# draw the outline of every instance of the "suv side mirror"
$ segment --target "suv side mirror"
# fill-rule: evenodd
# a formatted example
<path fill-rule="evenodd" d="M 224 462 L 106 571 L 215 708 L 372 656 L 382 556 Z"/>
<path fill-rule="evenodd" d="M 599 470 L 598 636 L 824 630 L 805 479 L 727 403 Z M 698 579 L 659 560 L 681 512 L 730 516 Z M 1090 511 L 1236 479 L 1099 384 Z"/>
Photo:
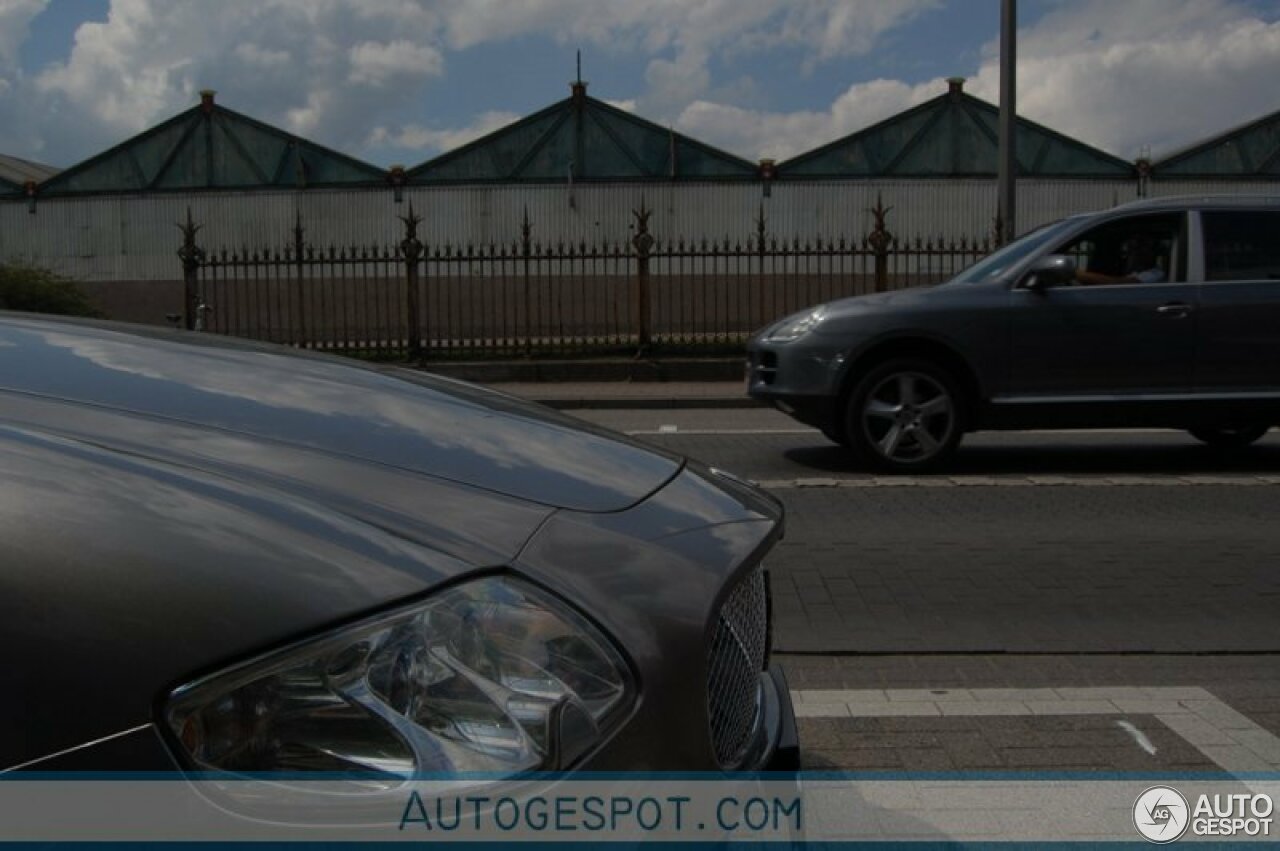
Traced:
<path fill-rule="evenodd" d="M 1020 288 L 1038 292 L 1047 288 L 1067 284 L 1075 279 L 1076 263 L 1074 259 L 1066 255 L 1050 254 L 1036 260 L 1020 282 Z"/>

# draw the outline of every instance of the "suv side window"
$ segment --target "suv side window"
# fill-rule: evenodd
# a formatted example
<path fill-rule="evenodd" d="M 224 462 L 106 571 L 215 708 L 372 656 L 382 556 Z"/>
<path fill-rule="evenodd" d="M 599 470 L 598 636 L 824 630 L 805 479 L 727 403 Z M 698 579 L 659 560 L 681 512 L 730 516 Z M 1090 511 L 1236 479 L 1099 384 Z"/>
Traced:
<path fill-rule="evenodd" d="M 1162 283 L 1185 282 L 1184 214 L 1166 214 L 1133 216 L 1104 223 L 1064 244 L 1055 252 L 1073 257 L 1079 271 L 1077 277 L 1080 283 L 1100 285 L 1107 284 Z"/>
<path fill-rule="evenodd" d="M 1250 281 L 1269 280 L 1280 281 L 1280 211 L 1206 211 L 1201 214 L 1205 245 L 1205 275 L 1207 281 Z"/>

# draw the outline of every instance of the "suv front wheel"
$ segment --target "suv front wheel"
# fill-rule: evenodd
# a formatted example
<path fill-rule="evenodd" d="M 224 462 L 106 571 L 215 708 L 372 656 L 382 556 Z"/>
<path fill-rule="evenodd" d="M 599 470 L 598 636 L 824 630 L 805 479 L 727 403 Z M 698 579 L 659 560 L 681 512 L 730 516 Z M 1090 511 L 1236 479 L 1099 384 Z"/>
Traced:
<path fill-rule="evenodd" d="M 936 468 L 950 456 L 962 437 L 962 400 L 956 380 L 946 371 L 928 360 L 905 358 L 887 361 L 872 368 L 852 389 L 845 414 L 845 429 L 849 446 L 860 460 L 877 470 L 899 473 L 925 472 Z"/>

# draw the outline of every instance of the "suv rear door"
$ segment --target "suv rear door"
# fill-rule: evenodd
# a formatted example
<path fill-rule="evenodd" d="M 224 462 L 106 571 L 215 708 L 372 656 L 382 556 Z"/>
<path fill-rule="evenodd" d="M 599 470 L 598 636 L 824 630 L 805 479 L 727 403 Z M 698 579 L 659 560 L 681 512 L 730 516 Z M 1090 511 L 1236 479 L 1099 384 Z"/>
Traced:
<path fill-rule="evenodd" d="M 1199 344 L 1194 381 L 1199 391 L 1280 395 L 1280 209 L 1202 210 L 1199 214 L 1204 248 L 1204 282 L 1200 287 Z"/>

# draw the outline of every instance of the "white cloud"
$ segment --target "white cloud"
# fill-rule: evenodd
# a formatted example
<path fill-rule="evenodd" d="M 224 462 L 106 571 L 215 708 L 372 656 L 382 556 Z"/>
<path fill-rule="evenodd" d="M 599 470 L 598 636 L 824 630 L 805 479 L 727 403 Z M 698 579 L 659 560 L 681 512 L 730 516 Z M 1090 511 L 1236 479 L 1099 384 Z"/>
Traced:
<path fill-rule="evenodd" d="M 1275 76 L 1280 66 L 1280 21 L 1267 22 L 1232 0 L 1092 0 L 1062 5 L 1018 34 L 1018 114 L 1130 160 L 1147 146 L 1155 157 L 1276 109 Z M 698 98 L 683 109 L 676 124 L 681 130 L 747 156 L 789 157 L 865 127 L 946 91 L 946 81 L 938 79 L 914 85 L 886 79 L 852 85 L 825 110 L 770 114 Z M 990 43 L 965 90 L 994 104 L 999 100 L 998 44 Z"/>
<path fill-rule="evenodd" d="M 64 164 L 147 128 L 194 103 L 199 89 L 215 87 L 226 105 L 270 121 L 282 115 L 285 128 L 360 155 L 373 127 L 395 127 L 396 117 L 422 107 L 427 82 L 446 73 L 448 52 L 532 36 L 563 44 L 595 46 L 608 53 L 628 52 L 647 64 L 647 90 L 627 99 L 631 109 L 660 122 L 671 122 L 694 100 L 715 97 L 742 100 L 742 90 L 716 88 L 711 69 L 717 58 L 777 48 L 802 48 L 817 61 L 868 50 L 883 32 L 940 3 L 935 0 L 555 0 L 217 0 L 111 0 L 107 20 L 81 24 L 69 56 L 26 82 L 6 77 L 2 58 L 15 56 L 46 0 L 0 0 L 0 82 L 0 111 L 0 146 L 19 138 L 11 117 L 23 113 L 30 128 L 18 147 L 25 151 L 77 151 L 53 157 Z M 484 115 L 454 130 L 405 125 L 378 138 L 432 146 L 468 136 L 488 119 Z"/>
<path fill-rule="evenodd" d="M 426 45 L 418 45 L 402 39 L 384 43 L 365 41 L 352 47 L 349 51 L 351 70 L 348 79 L 353 83 L 383 86 L 397 78 L 421 78 L 437 76 L 442 72 L 444 63 L 443 57 L 439 51 Z"/>
<path fill-rule="evenodd" d="M 4 75 L 17 67 L 18 51 L 27 38 L 30 24 L 48 5 L 48 0 L 0 0 L 0 75 Z"/>
<path fill-rule="evenodd" d="M 1280 66 L 1280 21 L 1266 22 L 1239 4 L 1225 0 L 1128 0 L 1124 3 L 1092 1 L 1062 7 L 1019 36 L 1018 105 L 1021 114 L 1124 157 L 1132 158 L 1146 145 L 1156 157 L 1188 143 L 1277 109 L 1275 75 Z M 984 63 L 970 89 L 994 102 L 998 97 L 998 62 L 993 56 Z"/>
<path fill-rule="evenodd" d="M 412 42 L 393 35 L 435 18 L 419 3 L 355 3 L 342 0 L 223 0 L 216 4 L 199 0 L 112 0 L 107 21 L 81 24 L 68 59 L 45 69 L 32 84 L 44 111 L 43 128 L 46 138 L 95 136 L 103 146 L 146 128 L 195 103 L 199 89 L 218 88 L 222 102 L 240 111 L 280 123 L 290 130 L 341 148 L 353 149 L 381 115 L 409 108 L 420 97 L 423 83 L 442 72 L 443 56 L 430 42 L 431 30 Z M 355 92 L 353 88 L 380 88 L 376 98 Z"/>
<path fill-rule="evenodd" d="M 798 111 L 787 113 L 770 113 L 703 101 L 694 101 L 681 114 L 676 125 L 681 131 L 751 158 L 772 158 L 780 161 L 813 148 L 820 144 L 862 129 L 946 91 L 946 82 L 938 80 L 914 86 L 891 80 L 875 80 L 850 86 L 826 111 Z"/>
<path fill-rule="evenodd" d="M 419 118 L 432 80 L 447 77 L 452 52 L 531 37 L 641 62 L 645 79 L 617 105 L 750 158 L 769 156 L 781 159 L 844 135 L 945 91 L 941 79 L 912 84 L 886 79 L 853 83 L 827 107 L 787 113 L 753 109 L 755 81 L 718 79 L 720 68 L 748 56 L 760 75 L 795 69 L 771 62 L 771 51 L 802 67 L 793 85 L 804 86 L 803 73 L 840 58 L 871 53 L 888 33 L 942 4 L 937 0 L 335 0 L 112 0 L 106 21 L 82 24 L 69 57 L 28 79 L 20 75 L 16 57 L 47 0 L 0 0 L 0 149 L 68 165 L 194 104 L 200 88 L 216 88 L 227 105 L 361 157 L 369 148 L 421 152 L 452 148 L 517 117 L 505 112 L 478 112 L 450 127 Z M 1158 154 L 1276 108 L 1274 73 L 1280 66 L 1280 25 L 1236 0 L 1079 0 L 1058 4 L 1020 34 L 1020 110 L 1025 116 L 1129 158 L 1144 144 Z M 972 64 L 968 91 L 994 102 L 998 89 L 998 62 L 993 41 Z M 519 57 L 499 70 L 518 74 Z"/>
<path fill-rule="evenodd" d="M 235 46 L 234 53 L 236 59 L 245 63 L 263 68 L 277 68 L 288 64 L 292 57 L 287 51 L 269 49 L 251 42 L 246 42 Z"/>
<path fill-rule="evenodd" d="M 941 0 L 669 0 L 523 0 L 450 0 L 439 5 L 447 44 L 458 49 L 528 34 L 542 35 L 567 44 L 589 44 L 606 50 L 656 54 L 645 71 L 649 89 L 639 103 L 640 111 L 661 121 L 674 117 L 691 100 L 706 93 L 712 85 L 708 62 L 714 57 L 786 47 L 804 48 L 818 61 L 868 52 L 885 32 L 940 4 Z"/>
<path fill-rule="evenodd" d="M 635 113 L 637 109 L 637 102 L 634 98 L 628 99 L 610 99 L 606 98 L 602 100 L 611 106 L 629 113 Z"/>
<path fill-rule="evenodd" d="M 377 147 L 385 147 L 411 154 L 423 155 L 453 150 L 520 119 L 518 114 L 499 111 L 484 112 L 472 123 L 464 127 L 444 129 L 429 128 L 419 124 L 407 124 L 395 129 L 379 125 L 370 134 L 366 144 Z"/>

